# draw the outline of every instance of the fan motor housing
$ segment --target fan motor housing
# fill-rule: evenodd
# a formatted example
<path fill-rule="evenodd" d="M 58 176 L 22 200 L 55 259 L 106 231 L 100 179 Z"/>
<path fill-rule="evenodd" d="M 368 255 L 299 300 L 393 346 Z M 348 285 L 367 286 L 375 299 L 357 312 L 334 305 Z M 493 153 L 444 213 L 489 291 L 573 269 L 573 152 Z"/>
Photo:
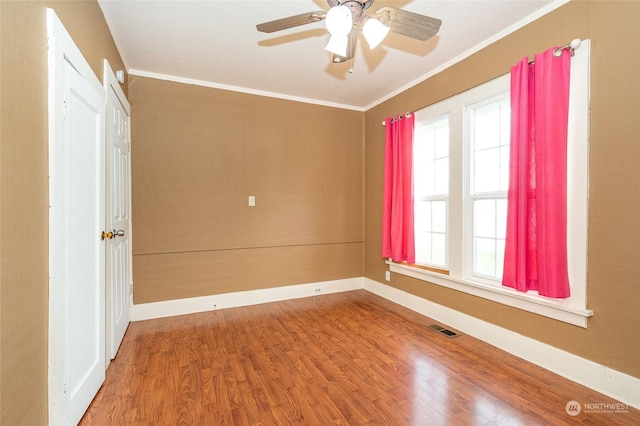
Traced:
<path fill-rule="evenodd" d="M 364 10 L 368 8 L 372 4 L 374 0 L 346 0 L 341 1 L 337 0 L 327 0 L 328 5 L 332 8 L 336 6 L 343 6 L 347 7 L 351 10 L 352 18 L 353 23 L 357 23 L 361 21 L 364 16 Z"/>
<path fill-rule="evenodd" d="M 328 5 L 331 7 L 342 5 L 348 5 L 345 3 L 359 3 L 362 10 L 369 8 L 374 1 L 375 0 L 327 0 Z"/>

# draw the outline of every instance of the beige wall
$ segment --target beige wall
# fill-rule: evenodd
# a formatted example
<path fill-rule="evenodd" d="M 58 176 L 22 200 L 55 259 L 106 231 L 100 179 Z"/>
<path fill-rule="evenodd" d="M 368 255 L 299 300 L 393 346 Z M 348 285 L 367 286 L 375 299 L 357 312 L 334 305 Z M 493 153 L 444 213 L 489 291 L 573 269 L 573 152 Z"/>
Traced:
<path fill-rule="evenodd" d="M 102 60 L 107 57 L 113 67 L 124 68 L 96 1 L 76 2 L 0 1 L 0 286 L 0 425 L 47 425 L 48 293 L 48 234 L 47 79 L 46 6 L 53 7 L 98 76 L 102 78 Z"/>
<path fill-rule="evenodd" d="M 385 266 L 379 256 L 383 136 L 379 123 L 388 115 L 420 108 L 481 83 L 507 71 L 519 59 L 576 37 L 592 39 L 592 102 L 589 231 L 589 307 L 596 312 L 585 330 L 394 274 L 394 286 L 640 378 L 640 340 L 638 336 L 640 225 L 637 213 L 640 209 L 640 123 L 640 88 L 636 40 L 640 40 L 640 2 L 573 2 L 367 113 L 359 113 L 139 78 L 130 79 L 134 129 L 134 242 L 137 303 L 362 275 L 363 223 L 364 215 L 364 274 L 383 283 Z M 52 5 L 100 79 L 105 56 L 115 69 L 123 67 L 97 4 L 92 0 L 76 2 L 0 2 L 0 425 L 41 425 L 47 422 L 48 243 L 47 212 L 47 82 L 45 8 Z M 246 207 L 247 195 L 257 196 L 257 207 Z M 202 224 L 210 232 L 196 232 Z"/>
<path fill-rule="evenodd" d="M 384 134 L 379 124 L 386 116 L 419 109 L 503 74 L 525 55 L 530 57 L 554 45 L 566 43 L 575 38 L 592 39 L 591 88 L 590 193 L 588 243 L 588 307 L 595 312 L 586 330 L 407 277 L 394 274 L 391 285 L 416 295 L 538 340 L 636 377 L 640 378 L 640 318 L 637 313 L 640 305 L 640 169 L 640 73 L 640 58 L 635 54 L 640 36 L 640 2 L 591 2 L 573 1 L 475 54 L 471 57 L 367 112 L 365 123 L 365 195 L 365 276 L 384 283 L 384 272 L 387 268 L 380 256 L 382 174 Z"/>
<path fill-rule="evenodd" d="M 363 113 L 134 76 L 130 80 L 130 101 L 132 109 L 132 168 L 134 275 L 134 304 L 363 276 Z M 248 195 L 256 196 L 256 207 L 248 207 Z"/>

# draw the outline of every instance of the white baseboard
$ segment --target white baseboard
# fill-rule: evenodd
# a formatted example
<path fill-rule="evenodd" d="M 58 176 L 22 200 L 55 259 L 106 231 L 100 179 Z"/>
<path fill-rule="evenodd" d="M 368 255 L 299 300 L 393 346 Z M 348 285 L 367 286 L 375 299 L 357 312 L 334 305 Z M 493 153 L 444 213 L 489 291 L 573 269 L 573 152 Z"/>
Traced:
<path fill-rule="evenodd" d="M 313 283 L 279 287 L 198 297 L 132 305 L 130 312 L 131 321 L 138 321 L 173 316 L 209 311 L 213 310 L 245 306 L 333 293 L 355 290 L 364 288 L 364 277 L 353 278 Z"/>
<path fill-rule="evenodd" d="M 364 286 L 366 290 L 453 328 L 571 380 L 640 410 L 640 379 L 636 378 L 530 338 L 408 293 L 370 279 L 364 278 Z M 581 403 L 599 403 L 605 401 L 577 401 Z"/>

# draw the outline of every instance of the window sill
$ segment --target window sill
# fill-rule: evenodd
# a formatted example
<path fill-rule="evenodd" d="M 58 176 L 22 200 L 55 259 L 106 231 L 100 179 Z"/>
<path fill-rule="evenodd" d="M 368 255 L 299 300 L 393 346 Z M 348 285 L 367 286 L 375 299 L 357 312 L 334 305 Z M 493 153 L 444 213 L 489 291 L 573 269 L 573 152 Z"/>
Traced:
<path fill-rule="evenodd" d="M 454 278 L 447 275 L 393 262 L 386 261 L 392 272 L 408 276 L 479 297 L 557 320 L 581 327 L 587 328 L 587 318 L 593 316 L 593 311 L 565 305 L 565 301 L 548 299 L 534 294 L 522 293 L 508 288 L 495 286 Z"/>

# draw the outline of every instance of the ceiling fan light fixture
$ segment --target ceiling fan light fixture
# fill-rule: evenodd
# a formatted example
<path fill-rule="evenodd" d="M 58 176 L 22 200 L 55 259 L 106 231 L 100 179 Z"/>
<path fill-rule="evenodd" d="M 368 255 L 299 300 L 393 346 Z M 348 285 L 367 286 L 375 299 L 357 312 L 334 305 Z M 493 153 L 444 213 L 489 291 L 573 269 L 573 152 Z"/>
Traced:
<path fill-rule="evenodd" d="M 362 33 L 364 37 L 369 45 L 370 49 L 373 49 L 379 45 L 385 38 L 391 29 L 380 22 L 380 21 L 374 18 L 369 18 L 365 23 L 362 28 Z"/>
<path fill-rule="evenodd" d="M 332 35 L 328 43 L 324 49 L 336 55 L 343 57 L 347 57 L 348 39 L 348 35 Z"/>
<path fill-rule="evenodd" d="M 345 6 L 335 6 L 328 11 L 325 18 L 326 28 L 332 36 L 346 36 L 351 31 L 353 23 L 351 10 Z"/>
<path fill-rule="evenodd" d="M 418 40 L 425 41 L 437 34 L 442 23 L 440 19 L 427 16 L 389 6 L 384 6 L 376 10 L 375 15 L 364 12 L 373 4 L 375 0 L 325 0 L 330 8 L 327 12 L 321 11 L 309 12 L 274 20 L 256 25 L 258 31 L 269 33 L 325 20 L 326 28 L 331 36 L 325 49 L 334 54 L 333 62 L 345 62 L 354 58 L 358 34 L 362 33 L 363 37 L 372 49 L 378 46 L 386 37 L 390 31 L 400 35 Z"/>

